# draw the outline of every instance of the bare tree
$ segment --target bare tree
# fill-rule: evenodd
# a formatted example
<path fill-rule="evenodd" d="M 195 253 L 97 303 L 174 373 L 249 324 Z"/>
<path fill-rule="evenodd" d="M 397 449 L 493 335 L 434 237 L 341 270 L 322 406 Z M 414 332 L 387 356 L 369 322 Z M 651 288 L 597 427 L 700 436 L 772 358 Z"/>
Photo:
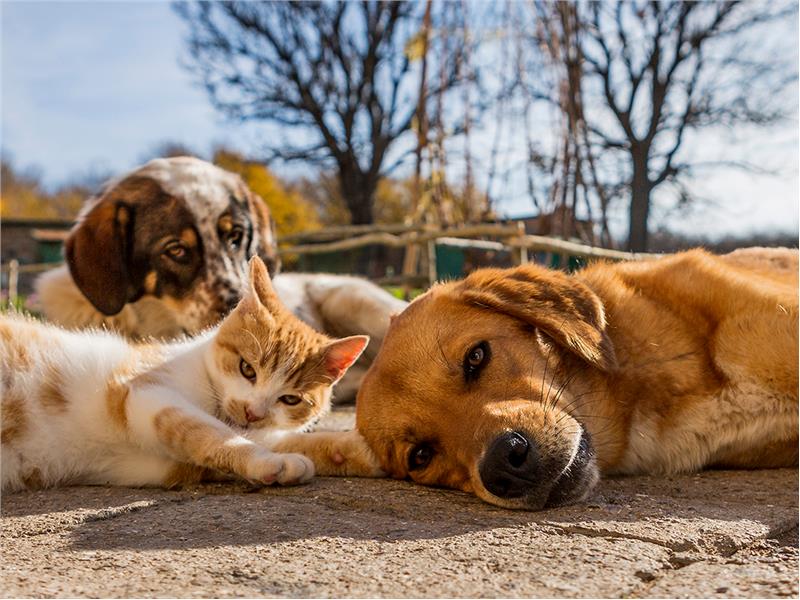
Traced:
<path fill-rule="evenodd" d="M 647 250 L 649 217 L 653 190 L 668 181 L 681 186 L 681 177 L 691 175 L 692 163 L 681 159 L 681 151 L 689 131 L 718 126 L 732 127 L 747 124 L 762 126 L 773 124 L 783 116 L 773 100 L 796 75 L 794 66 L 775 56 L 759 56 L 752 43 L 763 45 L 763 40 L 753 35 L 759 26 L 787 16 L 796 10 L 795 6 L 778 3 L 725 1 L 701 2 L 635 0 L 615 3 L 593 2 L 578 5 L 584 33 L 582 40 L 585 87 L 592 87 L 600 94 L 605 111 L 596 113 L 590 124 L 592 138 L 603 150 L 619 150 L 630 160 L 627 176 L 630 192 L 628 249 L 639 251 Z"/>
<path fill-rule="evenodd" d="M 629 249 L 639 252 L 647 249 L 649 220 L 654 190 L 670 183 L 684 202 L 691 199 L 686 183 L 700 165 L 685 150 L 688 133 L 713 127 L 732 129 L 742 125 L 770 126 L 782 119 L 786 85 L 797 80 L 791 54 L 770 53 L 761 27 L 792 16 L 797 7 L 789 3 L 721 1 L 702 2 L 626 0 L 618 2 L 589 1 L 562 3 L 538 0 L 531 5 L 535 27 L 529 27 L 530 57 L 524 59 L 529 71 L 522 87 L 528 98 L 555 106 L 563 131 L 557 156 L 530 152 L 532 160 L 559 174 L 550 187 L 551 193 L 559 192 L 564 205 L 575 208 L 580 190 L 585 207 L 598 206 L 603 243 L 608 243 L 606 216 L 611 199 L 629 199 Z M 542 59 L 558 68 L 557 85 L 549 87 L 532 69 L 541 69 Z M 747 167 L 751 165 L 728 160 L 724 166 Z"/>
<path fill-rule="evenodd" d="M 397 141 L 410 131 L 418 109 L 418 97 L 415 68 L 406 51 L 421 29 L 422 13 L 414 3 L 365 1 L 361 2 L 219 2 L 177 3 L 174 8 L 189 26 L 190 65 L 201 78 L 215 106 L 232 118 L 272 123 L 283 135 L 276 135 L 268 141 L 269 160 L 301 161 L 335 171 L 353 223 L 366 225 L 374 220 L 374 196 L 378 181 L 400 163 L 413 148 L 400 149 Z M 425 93 L 433 98 L 439 86 L 428 86 Z M 454 74 L 443 82 L 447 87 L 455 83 Z"/>
<path fill-rule="evenodd" d="M 525 174 L 527 190 L 532 203 L 539 213 L 538 233 L 568 238 L 579 237 L 591 244 L 597 241 L 593 226 L 586 226 L 587 221 L 598 226 L 600 244 L 610 245 L 607 212 L 607 192 L 597 175 L 595 149 L 587 141 L 589 132 L 585 117 L 582 64 L 582 33 L 577 4 L 570 2 L 554 2 L 538 0 L 528 5 L 514 5 L 515 17 L 506 20 L 514 41 L 514 78 L 513 89 L 520 103 L 519 117 L 522 121 L 522 131 L 526 149 Z M 537 110 L 536 105 L 543 100 L 549 102 L 548 119 L 552 126 L 552 140 L 544 143 L 534 134 L 531 123 Z M 530 27 L 530 16 L 534 19 L 535 27 Z M 579 211 L 586 215 L 579 220 Z"/>

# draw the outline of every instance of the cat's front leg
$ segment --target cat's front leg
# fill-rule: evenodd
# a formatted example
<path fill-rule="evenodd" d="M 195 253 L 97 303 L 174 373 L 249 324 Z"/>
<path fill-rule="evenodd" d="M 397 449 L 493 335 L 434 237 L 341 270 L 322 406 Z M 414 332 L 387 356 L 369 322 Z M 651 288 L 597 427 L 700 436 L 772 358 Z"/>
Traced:
<path fill-rule="evenodd" d="M 267 447 L 278 452 L 291 452 L 305 455 L 313 461 L 317 475 L 323 476 L 381 477 L 385 475 L 377 458 L 358 431 L 334 432 L 289 433 L 264 441 Z"/>
<path fill-rule="evenodd" d="M 127 418 L 127 424 L 132 440 L 145 447 L 167 455 L 180 462 L 234 474 L 254 483 L 291 485 L 308 482 L 314 476 L 314 466 L 309 459 L 298 454 L 282 454 L 271 451 L 250 441 L 220 421 L 198 409 L 173 390 L 162 386 L 154 385 L 141 388 L 133 388 L 126 399 L 125 411 Z"/>

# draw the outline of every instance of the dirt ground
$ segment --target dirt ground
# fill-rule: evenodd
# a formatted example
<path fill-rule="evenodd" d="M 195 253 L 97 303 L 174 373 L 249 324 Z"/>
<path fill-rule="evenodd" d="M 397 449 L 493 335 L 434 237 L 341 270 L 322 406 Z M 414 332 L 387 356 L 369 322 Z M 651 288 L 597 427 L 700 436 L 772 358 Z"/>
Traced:
<path fill-rule="evenodd" d="M 586 504 L 541 512 L 517 512 L 496 508 L 463 493 L 421 487 L 392 480 L 318 479 L 305 487 L 253 490 L 233 485 L 204 486 L 181 491 L 88 487 L 19 493 L 2 497 L 2 557 L 0 593 L 3 597 L 287 597 L 410 597 L 433 596 L 472 597 L 798 597 L 798 470 L 748 471 L 718 471 L 689 476 L 607 479 Z M 352 413 L 339 411 L 328 424 L 338 427 L 351 423 Z"/>

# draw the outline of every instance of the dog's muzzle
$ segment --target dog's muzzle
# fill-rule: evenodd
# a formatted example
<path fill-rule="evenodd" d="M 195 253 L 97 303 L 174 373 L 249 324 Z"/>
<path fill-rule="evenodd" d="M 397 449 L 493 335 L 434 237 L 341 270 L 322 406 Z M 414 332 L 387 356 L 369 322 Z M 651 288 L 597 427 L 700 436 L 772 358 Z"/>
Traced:
<path fill-rule="evenodd" d="M 583 429 L 575 455 L 564 460 L 554 457 L 544 456 L 537 444 L 528 436 L 518 431 L 505 432 L 493 440 L 485 453 L 479 468 L 479 475 L 484 488 L 495 497 L 505 501 L 510 501 L 522 508 L 536 509 L 559 506 L 581 500 L 599 479 L 594 459 L 594 452 L 588 433 Z"/>

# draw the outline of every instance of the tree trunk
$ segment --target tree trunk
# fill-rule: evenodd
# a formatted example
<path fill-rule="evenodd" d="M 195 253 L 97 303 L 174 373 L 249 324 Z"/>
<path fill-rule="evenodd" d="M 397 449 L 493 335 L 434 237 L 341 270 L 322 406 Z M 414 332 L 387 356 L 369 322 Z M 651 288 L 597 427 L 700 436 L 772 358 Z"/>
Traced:
<path fill-rule="evenodd" d="M 377 181 L 372 181 L 369 177 L 354 175 L 349 176 L 341 175 L 340 179 L 342 192 L 346 204 L 351 218 L 351 224 L 356 225 L 366 225 L 373 224 L 374 220 L 374 196 L 377 186 Z"/>
<path fill-rule="evenodd" d="M 343 195 L 351 217 L 351 225 L 370 225 L 374 223 L 374 197 L 378 181 L 364 174 L 354 174 L 349 176 L 340 175 Z M 356 250 L 355 262 L 353 266 L 356 273 L 371 278 L 382 276 L 378 268 L 381 257 L 381 247 L 367 246 Z"/>
<path fill-rule="evenodd" d="M 368 225 L 373 224 L 374 220 L 372 192 L 363 191 L 358 193 L 354 201 L 348 201 L 349 210 L 351 214 L 351 223 L 354 225 Z"/>
<path fill-rule="evenodd" d="M 633 174 L 631 186 L 631 201 L 629 215 L 629 231 L 628 250 L 634 252 L 646 252 L 648 244 L 648 221 L 650 202 L 651 185 L 648 177 L 646 152 L 639 150 L 632 152 Z"/>

